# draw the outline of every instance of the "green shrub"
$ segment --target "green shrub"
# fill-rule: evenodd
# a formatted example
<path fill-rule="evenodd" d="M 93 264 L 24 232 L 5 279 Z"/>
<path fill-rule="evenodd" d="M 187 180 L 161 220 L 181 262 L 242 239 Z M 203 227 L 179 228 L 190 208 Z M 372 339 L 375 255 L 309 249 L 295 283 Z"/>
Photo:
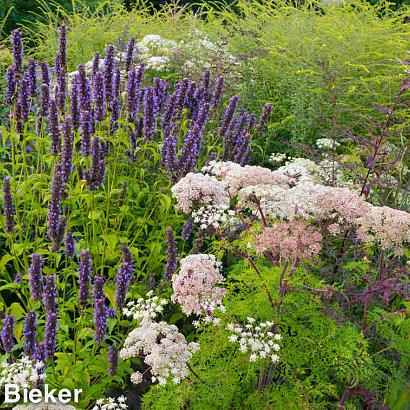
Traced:
<path fill-rule="evenodd" d="M 409 7 L 393 13 L 383 1 L 376 6 L 360 1 L 347 1 L 326 6 L 319 2 L 309 2 L 301 7 L 290 6 L 284 1 L 279 0 L 272 2 L 251 2 L 239 1 L 238 6 L 241 11 L 241 19 L 227 11 L 222 14 L 237 34 L 230 40 L 235 53 L 255 52 L 255 56 L 247 64 L 246 80 L 241 83 L 244 98 L 252 105 L 261 100 L 273 102 L 275 117 L 272 132 L 290 137 L 292 142 L 311 142 L 320 137 L 333 137 L 340 138 L 366 129 L 366 118 L 375 114 L 371 104 L 383 104 L 394 101 L 396 91 L 399 87 L 404 68 L 399 59 L 406 59 L 410 29 L 408 22 Z"/>

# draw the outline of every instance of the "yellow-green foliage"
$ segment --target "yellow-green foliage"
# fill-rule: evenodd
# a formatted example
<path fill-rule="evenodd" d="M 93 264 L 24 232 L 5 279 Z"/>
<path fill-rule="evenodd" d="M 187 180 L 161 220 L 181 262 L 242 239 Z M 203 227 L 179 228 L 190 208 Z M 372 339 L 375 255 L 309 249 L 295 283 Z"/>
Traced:
<path fill-rule="evenodd" d="M 358 130 L 356 124 L 364 117 L 375 114 L 371 103 L 385 104 L 392 103 L 405 73 L 401 60 L 407 59 L 410 28 L 408 22 L 409 8 L 402 9 L 398 12 L 391 12 L 383 2 L 377 7 L 358 0 L 338 2 L 325 6 L 319 2 L 308 2 L 302 7 L 289 6 L 286 1 L 277 0 L 270 2 L 239 2 L 241 19 L 228 12 L 223 13 L 230 25 L 236 29 L 237 34 L 231 41 L 236 53 L 240 54 L 250 50 L 259 50 L 249 64 L 248 81 L 243 82 L 244 91 L 252 104 L 259 100 L 271 101 L 275 108 L 276 119 L 279 123 L 276 129 L 291 133 L 294 140 L 313 140 L 319 137 L 342 136 L 348 132 Z M 362 120 L 360 125 L 367 126 Z"/>
<path fill-rule="evenodd" d="M 272 102 L 274 106 L 274 119 L 268 135 L 295 141 L 311 142 L 320 137 L 343 137 L 349 132 L 366 132 L 366 122 L 362 119 L 377 115 L 371 104 L 389 104 L 394 99 L 404 74 L 404 68 L 400 61 L 408 57 L 408 41 L 410 37 L 409 8 L 391 12 L 387 3 L 379 2 L 377 7 L 361 0 L 353 0 L 325 5 L 318 1 L 309 1 L 297 8 L 286 1 L 252 1 L 238 0 L 233 9 L 226 7 L 218 10 L 207 5 L 195 12 L 189 7 L 170 5 L 156 12 L 143 2 L 138 2 L 133 10 L 128 11 L 115 0 L 107 0 L 94 12 L 87 11 L 85 7 L 71 15 L 61 11 L 59 16 L 48 12 L 48 21 L 36 27 L 34 34 L 37 41 L 36 56 L 52 62 L 57 45 L 57 21 L 65 20 L 69 23 L 68 48 L 69 68 L 73 70 L 79 64 L 90 60 L 95 51 L 103 52 L 107 43 L 119 44 L 133 35 L 141 37 L 147 34 L 158 34 L 170 39 L 181 40 L 194 29 L 199 29 L 216 42 L 227 42 L 232 54 L 240 57 L 243 81 L 236 82 L 236 93 L 241 94 L 242 102 L 257 111 L 262 102 Z M 269 137 L 266 149 L 276 149 L 274 140 Z"/>
<path fill-rule="evenodd" d="M 141 38 L 148 34 L 157 34 L 170 39 L 181 40 L 193 29 L 203 29 L 206 23 L 187 9 L 171 5 L 166 6 L 159 11 L 155 10 L 147 4 L 138 2 L 133 10 L 129 11 L 117 0 L 108 0 L 101 3 L 93 13 L 85 7 L 71 15 L 60 8 L 60 16 L 48 11 L 45 4 L 46 22 L 37 24 L 32 32 L 37 44 L 35 51 L 36 57 L 52 62 L 58 46 L 58 26 L 62 20 L 67 22 L 70 29 L 68 35 L 68 55 L 69 69 L 74 70 L 79 64 L 84 63 L 93 57 L 94 52 L 103 52 L 107 44 L 118 44 L 123 41 L 127 42 L 132 35 Z"/>
<path fill-rule="evenodd" d="M 381 397 L 387 397 L 386 405 L 390 406 L 396 403 L 396 410 L 405 410 L 405 373 L 409 363 L 404 352 L 409 349 L 409 342 L 406 338 L 409 322 L 404 317 L 400 317 L 402 330 L 397 329 L 396 318 L 381 319 L 386 312 L 377 308 L 371 311 L 371 317 L 376 326 L 375 333 L 368 337 L 364 336 L 359 324 L 346 319 L 343 307 L 333 298 L 322 298 L 306 291 L 306 287 L 324 289 L 324 284 L 307 270 L 299 269 L 288 281 L 293 290 L 285 296 L 283 306 L 272 311 L 258 279 L 247 263 L 239 263 L 230 267 L 227 284 L 228 291 L 224 301 L 227 311 L 223 316 L 221 326 L 213 326 L 198 332 L 198 338 L 201 348 L 194 356 L 190 364 L 201 380 L 193 376 L 176 386 L 171 384 L 165 387 L 153 386 L 143 397 L 144 409 L 189 409 L 194 410 L 229 409 L 264 409 L 287 410 L 314 409 L 335 409 L 346 385 L 353 389 L 362 387 L 370 391 L 377 391 Z M 242 353 L 228 339 L 230 332 L 226 330 L 227 323 L 245 323 L 248 316 L 278 323 L 277 331 L 282 335 L 279 363 L 271 369 L 272 383 L 262 389 L 258 387 L 258 375 L 269 367 L 269 360 L 249 362 L 249 353 Z M 276 301 L 280 268 L 259 264 L 265 282 Z M 346 408 L 358 410 L 362 408 L 360 401 L 353 397 L 346 404 Z M 399 365 L 395 358 L 396 353 L 404 359 Z"/>

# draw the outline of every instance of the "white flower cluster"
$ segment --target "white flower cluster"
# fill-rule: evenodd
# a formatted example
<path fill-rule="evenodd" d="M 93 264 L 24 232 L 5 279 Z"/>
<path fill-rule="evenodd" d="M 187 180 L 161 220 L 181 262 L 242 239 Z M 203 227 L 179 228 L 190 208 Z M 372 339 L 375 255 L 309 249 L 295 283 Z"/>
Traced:
<path fill-rule="evenodd" d="M 201 230 L 205 230 L 209 228 L 217 229 L 227 222 L 228 218 L 235 216 L 235 212 L 232 210 L 227 210 L 225 206 L 215 205 L 210 205 L 201 207 L 197 210 L 192 212 L 193 222 L 198 223 Z"/>
<path fill-rule="evenodd" d="M 160 314 L 163 312 L 164 307 L 168 302 L 167 300 L 163 299 L 160 300 L 158 296 L 152 296 L 154 291 L 149 291 L 147 294 L 148 299 L 139 298 L 136 302 L 129 302 L 125 308 L 123 308 L 123 312 L 126 317 L 131 317 L 135 320 L 152 320 L 156 318 Z"/>
<path fill-rule="evenodd" d="M 308 159 L 300 158 L 294 158 L 290 161 L 286 162 L 284 166 L 278 168 L 276 172 L 282 175 L 286 178 L 287 182 L 290 186 L 294 186 L 299 184 L 303 184 L 307 182 L 312 182 L 314 183 L 321 182 L 319 176 L 320 169 L 316 163 Z"/>
<path fill-rule="evenodd" d="M 286 161 L 291 161 L 292 158 L 285 153 L 272 153 L 269 158 L 269 161 L 274 164 L 280 164 Z"/>
<path fill-rule="evenodd" d="M 334 150 L 341 144 L 336 141 L 332 139 L 328 138 L 324 138 L 316 140 L 316 145 L 319 149 L 328 150 Z"/>
<path fill-rule="evenodd" d="M 187 343 L 184 335 L 180 333 L 175 325 L 170 325 L 163 321 L 158 323 L 150 320 L 143 320 L 140 325 L 129 334 L 126 339 L 123 348 L 120 352 L 121 359 L 128 359 L 134 357 L 143 357 L 146 364 L 150 366 L 149 369 L 152 375 L 152 382 L 157 382 L 161 385 L 165 385 L 169 379 L 176 384 L 188 376 L 188 367 L 187 363 L 195 352 L 199 349 L 199 345 L 193 342 Z M 131 376 L 131 380 L 135 383 L 140 383 L 143 378 L 143 374 L 136 372 Z"/>
<path fill-rule="evenodd" d="M 261 322 L 257 326 L 255 323 L 255 318 L 247 317 L 247 324 L 243 327 L 237 324 L 228 324 L 227 329 L 233 333 L 229 337 L 230 342 L 239 344 L 239 350 L 244 353 L 250 353 L 249 360 L 254 363 L 257 359 L 264 359 L 269 357 L 274 364 L 279 360 L 279 356 L 275 353 L 281 349 L 278 343 L 282 338 L 281 334 L 276 334 L 271 331 L 273 324 L 271 321 Z"/>
<path fill-rule="evenodd" d="M 3 362 L 0 367 L 0 386 L 7 384 L 15 384 L 24 388 L 28 388 L 38 381 L 45 379 L 46 375 L 44 371 L 44 363 L 40 361 L 35 361 L 24 355 L 22 358 L 14 363 Z"/>
<path fill-rule="evenodd" d="M 228 208 L 229 204 L 229 196 L 225 189 L 225 185 L 212 176 L 199 173 L 189 173 L 171 188 L 173 195 L 177 200 L 177 208 L 183 212 L 188 213 L 196 207 L 206 204 L 210 204 L 222 207 Z"/>
<path fill-rule="evenodd" d="M 203 167 L 201 171 L 212 175 L 221 180 L 228 190 L 231 195 L 235 195 L 242 189 L 251 186 L 266 184 L 287 187 L 287 178 L 276 171 L 271 171 L 270 169 L 258 166 L 252 166 L 248 165 L 242 166 L 241 165 L 230 161 L 222 162 L 211 161 L 208 166 Z"/>
<path fill-rule="evenodd" d="M 108 398 L 100 399 L 96 401 L 96 405 L 91 409 L 93 410 L 117 410 L 128 409 L 128 407 L 126 404 L 126 398 L 123 396 L 121 396 L 116 399 L 114 398 Z"/>

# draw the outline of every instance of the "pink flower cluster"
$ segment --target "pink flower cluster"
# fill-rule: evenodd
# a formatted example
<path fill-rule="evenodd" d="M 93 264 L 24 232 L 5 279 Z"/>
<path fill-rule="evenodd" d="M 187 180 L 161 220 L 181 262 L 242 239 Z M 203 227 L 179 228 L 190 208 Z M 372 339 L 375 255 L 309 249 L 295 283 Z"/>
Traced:
<path fill-rule="evenodd" d="M 139 327 L 133 330 L 126 338 L 123 349 L 119 352 L 122 359 L 128 359 L 134 357 L 143 357 L 146 364 L 150 366 L 149 369 L 152 375 L 152 382 L 157 382 L 161 385 L 165 385 L 170 380 L 176 384 L 188 376 L 188 368 L 187 363 L 192 357 L 193 353 L 199 349 L 199 345 L 193 342 L 187 343 L 184 335 L 180 333 L 175 325 L 170 325 L 162 321 L 158 323 L 151 320 L 142 320 Z M 136 371 L 131 377 L 132 382 L 140 383 L 143 379 L 142 374 Z"/>
<path fill-rule="evenodd" d="M 312 226 L 302 220 L 296 220 L 292 222 L 279 222 L 273 228 L 268 227 L 264 229 L 263 233 L 257 238 L 256 245 L 257 252 L 262 253 L 269 251 L 274 255 L 293 263 L 300 260 L 311 259 L 318 255 L 321 249 L 322 235 Z"/>
<path fill-rule="evenodd" d="M 188 213 L 194 209 L 195 205 L 199 206 L 204 205 L 216 205 L 227 208 L 229 204 L 229 196 L 225 189 L 225 185 L 212 176 L 199 173 L 189 173 L 172 187 L 172 192 L 177 201 L 177 208 L 183 212 Z"/>
<path fill-rule="evenodd" d="M 398 254 L 402 253 L 401 247 L 404 242 L 410 243 L 410 214 L 406 212 L 386 207 L 378 207 L 369 205 L 368 211 L 355 221 L 357 228 L 357 234 L 359 239 L 365 242 L 370 242 L 378 244 L 383 249 L 394 249 Z"/>
<path fill-rule="evenodd" d="M 320 168 L 312 161 L 301 158 L 294 158 L 276 171 L 257 166 L 244 166 L 231 162 L 212 162 L 201 170 L 206 174 L 189 174 L 173 187 L 173 192 L 178 202 L 178 207 L 185 212 L 192 211 L 193 206 L 200 204 L 211 205 L 226 209 L 229 204 L 229 197 L 237 197 L 237 210 L 251 210 L 261 219 L 260 208 L 267 220 L 277 220 L 296 221 L 302 218 L 309 221 L 313 220 L 326 223 L 328 232 L 333 235 L 340 234 L 347 228 L 356 229 L 359 240 L 380 245 L 384 249 L 391 249 L 399 252 L 404 243 L 410 242 L 410 213 L 386 207 L 377 207 L 367 203 L 363 197 L 353 190 L 346 187 L 324 186 Z M 301 225 L 296 224 L 293 231 L 294 237 L 288 240 L 295 241 L 298 236 L 298 230 Z M 286 225 L 278 225 L 274 228 L 279 235 L 285 233 L 280 231 Z M 283 249 L 281 253 L 290 255 L 292 252 Z M 312 240 L 316 243 L 316 234 Z M 303 250 L 300 255 L 306 255 Z"/>
<path fill-rule="evenodd" d="M 211 316 L 214 310 L 221 307 L 221 303 L 226 291 L 224 288 L 216 286 L 223 283 L 224 278 L 220 272 L 220 263 L 214 255 L 206 254 L 190 255 L 181 260 L 181 267 L 178 274 L 173 275 L 172 279 L 173 293 L 171 301 L 180 303 L 183 312 L 188 315 L 193 314 Z"/>
<path fill-rule="evenodd" d="M 331 219 L 337 219 L 339 223 L 347 222 L 348 224 L 352 224 L 358 218 L 369 212 L 369 204 L 364 201 L 364 198 L 346 188 L 327 187 L 326 193 L 323 194 L 318 197 L 318 205 L 321 210 L 320 215 L 322 218 Z"/>
<path fill-rule="evenodd" d="M 202 168 L 202 172 L 208 172 L 217 177 L 225 184 L 230 194 L 234 196 L 242 189 L 250 186 L 267 184 L 281 186 L 286 186 L 286 179 L 279 173 L 260 166 L 249 166 L 251 165 L 242 166 L 233 162 L 221 162 L 211 161 L 209 166 Z"/>

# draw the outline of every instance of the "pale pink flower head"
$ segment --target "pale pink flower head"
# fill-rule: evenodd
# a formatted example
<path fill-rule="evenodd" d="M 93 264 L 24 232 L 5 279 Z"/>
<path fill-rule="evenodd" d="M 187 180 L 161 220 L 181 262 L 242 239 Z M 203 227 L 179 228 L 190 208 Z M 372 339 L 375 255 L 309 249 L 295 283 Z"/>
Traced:
<path fill-rule="evenodd" d="M 357 231 L 357 235 L 360 240 L 377 244 L 383 249 L 387 250 L 390 249 L 394 250 L 399 254 L 403 253 L 401 247 L 405 243 L 410 243 L 410 214 L 404 211 L 393 209 L 389 207 L 379 207 L 369 205 L 368 212 L 356 220 Z"/>
<path fill-rule="evenodd" d="M 189 173 L 171 188 L 172 192 L 177 201 L 177 208 L 183 212 L 188 213 L 196 207 L 206 205 L 215 205 L 227 208 L 229 205 L 229 197 L 224 184 L 212 176 L 199 173 Z"/>
<path fill-rule="evenodd" d="M 321 209 L 321 217 L 332 219 L 336 218 L 340 222 L 353 223 L 358 218 L 369 212 L 369 204 L 365 202 L 363 198 L 356 193 L 346 188 L 329 187 L 325 193 L 318 198 L 318 205 Z"/>
<path fill-rule="evenodd" d="M 267 185 L 285 187 L 287 186 L 285 177 L 275 171 L 271 171 L 270 169 L 258 166 L 249 166 L 251 165 L 242 166 L 236 163 L 230 162 L 218 162 L 212 161 L 209 166 L 203 168 L 202 171 L 208 172 L 217 177 L 224 183 L 232 196 L 234 196 L 243 188 L 258 185 Z"/>
<path fill-rule="evenodd" d="M 312 226 L 302 220 L 296 220 L 291 222 L 279 222 L 273 227 L 269 227 L 265 228 L 262 234 L 257 238 L 256 245 L 256 249 L 258 253 L 263 253 L 269 250 L 274 255 L 293 263 L 302 260 L 313 259 L 319 254 L 321 247 L 322 235 Z"/>
<path fill-rule="evenodd" d="M 183 312 L 188 315 L 193 314 L 204 314 L 208 316 L 217 308 L 221 306 L 221 303 L 226 291 L 223 287 L 217 286 L 222 284 L 224 280 L 223 276 L 220 272 L 220 263 L 214 255 L 206 254 L 190 255 L 181 260 L 181 267 L 178 274 L 174 274 L 172 278 L 173 293 L 171 300 L 180 304 Z"/>

